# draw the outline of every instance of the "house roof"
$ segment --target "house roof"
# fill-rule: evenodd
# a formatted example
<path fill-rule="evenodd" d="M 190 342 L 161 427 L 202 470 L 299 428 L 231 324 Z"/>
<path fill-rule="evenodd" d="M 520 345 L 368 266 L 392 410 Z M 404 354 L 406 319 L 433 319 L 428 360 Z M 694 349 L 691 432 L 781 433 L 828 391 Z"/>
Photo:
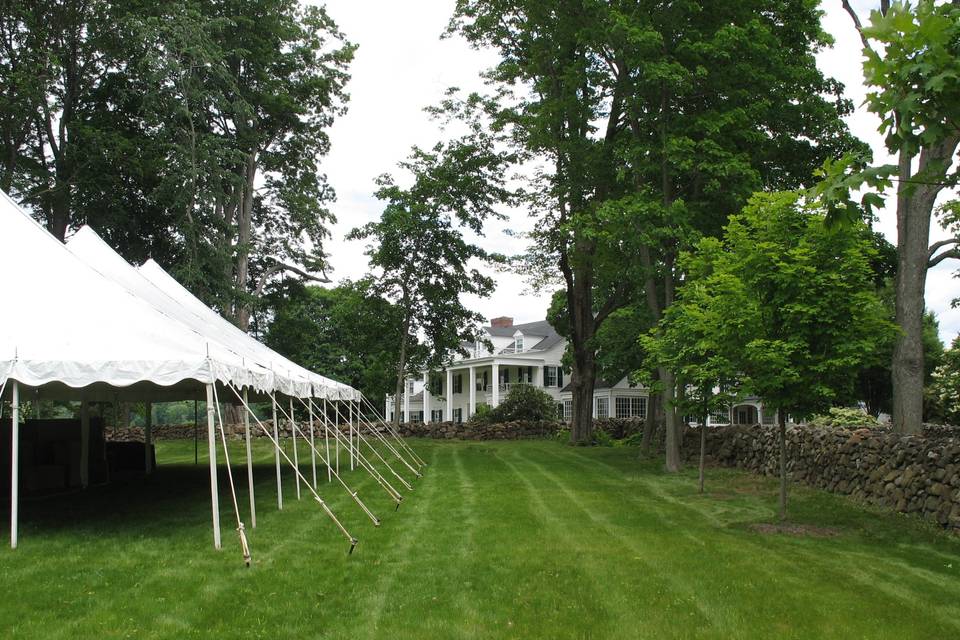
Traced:
<path fill-rule="evenodd" d="M 615 385 L 603 379 L 596 379 L 594 387 L 594 391 L 598 390 L 609 389 Z M 572 391 L 572 382 L 565 385 L 561 390 L 561 392 L 565 392 Z"/>
<path fill-rule="evenodd" d="M 512 338 L 518 331 L 526 336 L 542 336 L 541 340 L 527 349 L 527 351 L 533 350 L 544 351 L 563 341 L 563 337 L 559 335 L 548 321 L 543 320 L 527 323 L 513 325 L 509 327 L 497 327 L 489 326 L 484 328 L 491 336 Z M 500 350 L 501 354 L 509 353 L 505 350 Z"/>

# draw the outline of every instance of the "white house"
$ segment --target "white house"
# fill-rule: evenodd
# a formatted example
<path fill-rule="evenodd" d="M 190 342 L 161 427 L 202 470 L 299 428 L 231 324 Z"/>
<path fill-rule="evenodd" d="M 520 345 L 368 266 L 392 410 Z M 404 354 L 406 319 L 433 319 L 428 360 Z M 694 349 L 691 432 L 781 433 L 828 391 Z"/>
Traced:
<path fill-rule="evenodd" d="M 407 380 L 406 391 L 401 399 L 401 422 L 464 422 L 475 413 L 478 405 L 483 403 L 495 408 L 513 385 L 530 384 L 543 389 L 557 404 L 558 417 L 569 420 L 572 414 L 572 393 L 569 388 L 569 372 L 562 370 L 561 359 L 566 348 L 566 341 L 546 320 L 515 325 L 509 316 L 491 319 L 491 325 L 483 328 L 494 349 L 488 351 L 481 342 L 462 345 L 470 352 L 468 358 L 458 354 L 444 372 L 436 373 L 424 372 L 420 378 Z M 614 384 L 599 379 L 595 387 L 592 413 L 595 418 L 646 418 L 649 390 L 631 383 L 624 377 Z M 762 404 L 758 399 L 748 398 L 722 413 L 709 417 L 708 425 L 773 423 L 775 416 L 764 414 Z M 387 396 L 385 409 L 387 418 L 392 420 L 394 405 L 392 396 Z"/>

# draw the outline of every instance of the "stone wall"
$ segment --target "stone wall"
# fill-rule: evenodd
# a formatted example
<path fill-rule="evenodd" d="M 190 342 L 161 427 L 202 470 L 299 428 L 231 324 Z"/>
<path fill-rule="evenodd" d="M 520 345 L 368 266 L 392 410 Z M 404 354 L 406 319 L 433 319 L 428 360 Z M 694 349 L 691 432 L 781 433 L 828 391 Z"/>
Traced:
<path fill-rule="evenodd" d="M 161 440 L 194 439 L 195 427 L 192 423 L 185 425 L 154 425 L 151 430 L 151 437 L 153 441 Z M 106 441 L 133 442 L 144 442 L 144 430 L 140 427 L 124 427 L 122 428 L 105 428 L 104 433 Z M 239 439 L 243 437 L 245 427 L 241 424 L 227 424 L 223 426 L 229 439 Z M 281 438 L 288 438 L 292 436 L 292 430 L 289 423 L 285 421 L 280 421 L 278 432 Z M 254 422 L 250 422 L 251 437 L 266 437 L 262 429 Z M 203 441 L 207 438 L 207 427 L 205 422 L 196 428 L 197 437 Z M 298 438 L 302 433 L 308 434 L 310 430 L 307 423 L 298 424 Z M 272 420 L 263 420 L 263 425 L 272 433 Z M 315 433 L 322 436 L 322 424 L 315 422 Z M 341 433 L 348 433 L 349 425 L 340 425 Z M 217 432 L 219 438 L 219 428 Z"/>
<path fill-rule="evenodd" d="M 787 470 L 792 480 L 901 512 L 919 515 L 945 526 L 960 529 L 960 440 L 955 429 L 934 427 L 921 436 L 902 436 L 885 429 L 815 428 L 790 426 L 787 430 Z M 776 427 L 765 426 L 710 428 L 707 433 L 707 453 L 712 462 L 771 476 L 779 475 L 779 448 Z M 683 453 L 693 460 L 699 453 L 699 429 L 688 429 L 683 438 Z"/>
<path fill-rule="evenodd" d="M 507 440 L 545 438 L 553 437 L 562 426 L 556 421 L 517 421 L 493 424 L 440 422 L 422 423 L 405 423 L 400 425 L 400 434 L 405 437 L 420 437 L 440 439 L 485 440 Z"/>

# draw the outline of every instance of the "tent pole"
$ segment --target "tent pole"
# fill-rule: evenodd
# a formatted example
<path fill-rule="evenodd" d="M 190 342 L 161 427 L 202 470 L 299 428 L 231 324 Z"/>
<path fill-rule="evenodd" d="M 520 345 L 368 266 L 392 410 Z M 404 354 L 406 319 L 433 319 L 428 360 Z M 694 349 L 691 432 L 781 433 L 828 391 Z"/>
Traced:
<path fill-rule="evenodd" d="M 350 470 L 353 471 L 355 462 L 354 445 L 354 440 L 355 436 L 354 431 L 354 406 L 352 400 L 349 404 L 349 419 L 350 429 L 349 427 Z"/>
<path fill-rule="evenodd" d="M 271 392 L 273 425 L 275 449 L 275 459 L 277 486 L 277 494 L 278 510 L 282 510 L 283 506 L 282 495 L 281 477 L 280 454 L 279 432 L 277 418 L 277 406 L 275 393 Z"/>
<path fill-rule="evenodd" d="M 90 421 L 89 404 L 86 399 L 82 397 L 80 405 L 81 442 L 80 443 L 80 478 L 81 488 L 86 489 L 89 485 L 89 451 Z"/>
<path fill-rule="evenodd" d="M 315 437 L 314 418 L 312 397 L 311 397 L 309 408 L 309 430 L 311 453 L 312 480 L 314 488 L 317 488 L 316 450 L 315 447 Z"/>
<path fill-rule="evenodd" d="M 11 548 L 17 548 L 18 540 L 19 470 L 19 392 L 18 383 L 15 379 L 12 384 L 11 411 L 12 409 L 11 426 L 11 498 L 10 540 Z"/>
<path fill-rule="evenodd" d="M 340 449 L 339 442 L 340 438 L 338 436 L 335 440 L 335 463 L 336 471 L 339 475 L 339 465 Z M 337 431 L 339 436 L 340 426 L 340 415 L 339 406 L 336 402 L 334 405 L 336 412 L 337 418 L 334 422 L 334 427 Z"/>
<path fill-rule="evenodd" d="M 210 475 L 212 510 L 214 545 L 215 549 L 221 549 L 221 536 L 218 491 L 217 462 L 215 431 L 215 408 L 212 383 L 206 385 L 207 405 L 208 443 Z"/>
<path fill-rule="evenodd" d="M 326 456 L 326 462 L 328 478 L 328 482 L 332 482 L 332 471 L 330 465 L 329 427 L 329 417 L 327 403 L 327 399 L 323 397 L 323 412 L 324 432 Z"/>
<path fill-rule="evenodd" d="M 145 425 L 144 429 L 145 457 L 145 472 L 148 476 L 152 474 L 153 470 L 153 458 L 151 454 L 152 432 L 152 402 L 145 402 Z"/>
<path fill-rule="evenodd" d="M 296 434 L 297 430 L 294 417 L 292 396 L 289 399 L 289 408 L 290 412 L 289 417 L 291 428 L 291 434 L 293 441 L 293 455 L 294 465 L 298 471 L 296 478 L 296 496 L 299 501 L 301 498 L 299 464 L 297 442 L 297 438 Z"/>
<path fill-rule="evenodd" d="M 195 465 L 198 464 L 198 429 L 199 421 L 198 406 L 198 402 L 196 399 L 194 404 L 195 412 L 194 434 L 195 444 Z"/>
<path fill-rule="evenodd" d="M 251 521 L 252 528 L 256 528 L 256 514 L 252 455 L 251 439 L 249 417 L 249 412 L 244 411 L 244 423 L 246 446 L 246 456 L 249 494 Z M 248 391 L 244 388 L 243 395 L 243 402 L 248 405 Z"/>

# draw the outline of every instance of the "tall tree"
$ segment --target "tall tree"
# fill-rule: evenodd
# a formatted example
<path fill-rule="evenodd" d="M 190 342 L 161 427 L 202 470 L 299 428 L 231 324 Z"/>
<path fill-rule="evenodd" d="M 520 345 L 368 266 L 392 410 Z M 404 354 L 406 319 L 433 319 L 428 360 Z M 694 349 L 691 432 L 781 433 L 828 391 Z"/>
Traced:
<path fill-rule="evenodd" d="M 633 303 L 639 292 L 656 319 L 673 300 L 676 258 L 682 247 L 699 234 L 717 234 L 728 214 L 737 211 L 755 189 L 794 187 L 808 179 L 819 163 L 851 145 L 840 117 L 850 106 L 839 98 L 840 86 L 819 74 L 812 53 L 825 42 L 815 1 L 679 2 L 568 0 L 551 2 L 459 0 L 452 27 L 476 45 L 493 47 L 502 61 L 487 75 L 501 104 L 500 121 L 514 129 L 516 143 L 548 166 L 534 178 L 532 206 L 539 220 L 528 265 L 539 279 L 544 271 L 558 273 L 566 290 L 572 350 L 573 421 L 571 439 L 589 441 L 593 387 L 596 376 L 595 334 L 615 309 Z M 668 468 L 679 467 L 675 422 L 672 418 L 668 435 Z M 673 394 L 672 371 L 660 371 L 666 393 Z"/>
<path fill-rule="evenodd" d="M 433 369 L 445 366 L 454 352 L 465 352 L 462 343 L 480 340 L 479 326 L 484 317 L 464 306 L 463 295 L 487 296 L 493 291 L 494 281 L 479 270 L 479 265 L 500 260 L 466 237 L 468 232 L 480 237 L 485 219 L 499 216 L 495 208 L 499 203 L 512 201 L 514 195 L 506 185 L 505 169 L 511 159 L 510 155 L 498 149 L 495 140 L 476 128 L 464 137 L 424 150 L 415 147 L 409 159 L 399 165 L 414 178 L 411 187 L 402 187 L 389 175 L 380 176 L 376 196 L 387 204 L 380 219 L 351 231 L 348 238 L 372 240 L 366 252 L 380 292 L 397 305 L 400 317 L 398 358 L 395 371 L 394 421 L 399 423 L 401 397 L 406 377 L 421 366 Z M 410 358 L 411 335 L 421 335 L 425 351 L 425 361 L 412 368 Z"/>
<path fill-rule="evenodd" d="M 944 3 L 926 0 L 914 3 L 882 1 L 880 10 L 871 12 L 869 25 L 864 25 L 848 1 L 841 0 L 863 40 L 865 82 L 870 88 L 866 101 L 868 110 L 880 116 L 887 149 L 897 157 L 897 164 L 856 172 L 852 179 L 838 181 L 850 187 L 865 184 L 884 187 L 896 180 L 897 249 L 896 296 L 896 320 L 902 331 L 895 344 L 892 363 L 894 429 L 904 433 L 918 433 L 922 427 L 924 366 L 923 339 L 924 298 L 927 269 L 949 258 L 960 258 L 960 235 L 930 245 L 929 238 L 931 219 L 938 196 L 945 188 L 955 185 L 960 174 L 954 164 L 960 141 L 960 0 Z"/>

